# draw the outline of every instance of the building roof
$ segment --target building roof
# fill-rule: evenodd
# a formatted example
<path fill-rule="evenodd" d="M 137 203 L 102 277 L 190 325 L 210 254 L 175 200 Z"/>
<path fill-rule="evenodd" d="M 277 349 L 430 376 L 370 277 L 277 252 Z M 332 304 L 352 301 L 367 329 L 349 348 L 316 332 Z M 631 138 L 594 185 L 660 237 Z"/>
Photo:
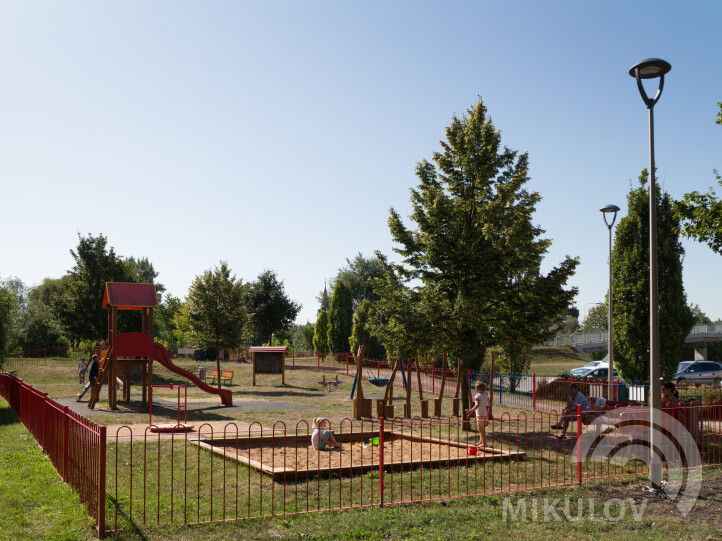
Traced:
<path fill-rule="evenodd" d="M 285 346 L 255 346 L 250 348 L 249 352 L 287 352 L 288 348 Z"/>
<path fill-rule="evenodd" d="M 103 307 L 111 306 L 124 310 L 139 310 L 145 308 L 152 308 L 158 306 L 158 302 L 154 284 L 120 283 L 107 282 L 104 296 Z"/>

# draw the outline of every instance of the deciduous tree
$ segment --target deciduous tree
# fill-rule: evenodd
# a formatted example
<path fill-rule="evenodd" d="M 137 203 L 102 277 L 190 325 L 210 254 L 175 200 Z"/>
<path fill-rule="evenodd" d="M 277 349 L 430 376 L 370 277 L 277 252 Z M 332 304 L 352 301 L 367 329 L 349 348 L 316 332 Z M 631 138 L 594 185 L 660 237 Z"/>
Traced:
<path fill-rule="evenodd" d="M 227 263 L 221 260 L 220 265 L 197 276 L 190 287 L 187 299 L 188 317 L 192 335 L 197 345 L 203 348 L 230 349 L 238 347 L 241 343 L 243 331 L 248 319 L 245 304 L 245 288 L 241 280 L 232 275 Z M 217 356 L 217 369 L 220 374 L 220 356 Z M 222 387 L 219 378 L 218 387 Z"/>
<path fill-rule="evenodd" d="M 294 321 L 302 305 L 291 300 L 286 294 L 283 282 L 278 280 L 276 273 L 271 270 L 266 270 L 258 276 L 257 280 L 248 285 L 247 304 L 255 337 L 254 343 L 268 343 L 274 331 L 287 330 Z"/>

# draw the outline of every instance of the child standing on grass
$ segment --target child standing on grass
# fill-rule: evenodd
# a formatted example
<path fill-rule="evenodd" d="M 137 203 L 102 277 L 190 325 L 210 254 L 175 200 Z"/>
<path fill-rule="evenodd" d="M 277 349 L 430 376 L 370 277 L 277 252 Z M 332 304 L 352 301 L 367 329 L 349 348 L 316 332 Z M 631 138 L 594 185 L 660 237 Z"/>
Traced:
<path fill-rule="evenodd" d="M 314 430 L 311 436 L 311 443 L 314 450 L 325 450 L 326 448 L 331 449 L 335 447 L 338 443 L 335 439 L 333 432 L 330 428 L 330 420 L 323 418 L 313 418 L 313 424 Z M 324 424 L 328 424 L 329 429 L 323 431 L 320 427 Z"/>
<path fill-rule="evenodd" d="M 79 384 L 84 384 L 85 382 L 86 365 L 85 360 L 81 358 L 78 367 Z"/>
<path fill-rule="evenodd" d="M 474 407 L 467 410 L 467 415 L 475 412 L 477 427 L 479 434 L 479 442 L 477 442 L 476 446 L 486 447 L 486 439 L 485 428 L 488 424 L 488 419 L 487 421 L 489 400 L 486 390 L 486 385 L 482 382 L 478 381 L 475 385 L 476 394 L 474 398 Z"/>

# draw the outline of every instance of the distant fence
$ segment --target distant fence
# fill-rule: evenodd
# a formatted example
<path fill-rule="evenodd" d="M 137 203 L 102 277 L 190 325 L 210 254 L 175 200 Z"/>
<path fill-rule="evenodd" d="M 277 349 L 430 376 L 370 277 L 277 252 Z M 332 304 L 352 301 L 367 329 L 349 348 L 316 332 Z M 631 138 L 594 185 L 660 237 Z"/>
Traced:
<path fill-rule="evenodd" d="M 43 450 L 48 456 L 63 480 L 78 492 L 81 500 L 95 520 L 100 536 L 104 534 L 105 518 L 106 440 L 106 427 L 98 425 L 57 402 L 28 384 L 8 373 L 0 373 L 0 393 L 18 415 L 23 425 L 29 430 Z"/>

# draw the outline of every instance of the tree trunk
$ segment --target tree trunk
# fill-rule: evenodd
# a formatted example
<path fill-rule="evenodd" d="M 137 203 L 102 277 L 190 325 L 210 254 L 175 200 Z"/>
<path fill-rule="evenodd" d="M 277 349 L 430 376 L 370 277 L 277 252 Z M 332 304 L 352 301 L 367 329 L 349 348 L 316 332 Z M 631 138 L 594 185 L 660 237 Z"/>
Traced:
<path fill-rule="evenodd" d="M 463 412 L 466 416 L 466 411 L 470 406 L 470 390 L 467 367 L 467 364 L 464 359 L 458 358 L 458 367 L 461 386 L 461 396 Z M 470 423 L 463 423 L 464 428 L 467 432 L 470 430 Z"/>
<path fill-rule="evenodd" d="M 217 372 L 218 376 L 217 381 L 218 388 L 221 389 L 221 374 L 220 357 L 219 353 L 220 349 L 219 345 L 217 343 L 217 349 L 216 353 L 217 361 Z"/>

